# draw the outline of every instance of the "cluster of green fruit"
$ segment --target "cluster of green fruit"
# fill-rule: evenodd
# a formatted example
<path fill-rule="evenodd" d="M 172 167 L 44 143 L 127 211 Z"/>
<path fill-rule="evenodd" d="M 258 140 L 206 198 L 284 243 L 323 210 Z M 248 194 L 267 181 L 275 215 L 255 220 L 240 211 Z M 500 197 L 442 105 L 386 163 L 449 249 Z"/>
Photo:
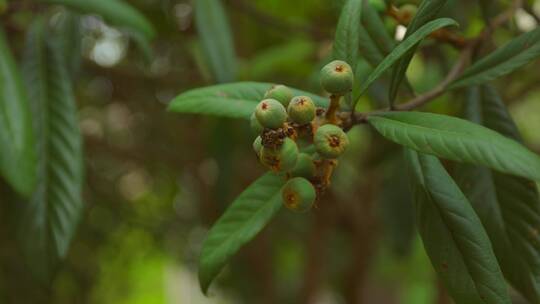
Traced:
<path fill-rule="evenodd" d="M 346 149 L 349 143 L 348 137 L 339 125 L 339 120 L 335 118 L 335 113 L 339 103 L 339 98 L 351 91 L 354 79 L 351 67 L 345 62 L 336 60 L 326 65 L 321 71 L 321 85 L 331 95 L 331 99 L 338 102 L 331 102 L 328 109 L 318 108 L 309 96 L 293 96 L 293 91 L 283 85 L 275 85 L 266 92 L 263 99 L 257 106 L 250 120 L 252 130 L 259 135 L 253 143 L 253 148 L 261 163 L 270 170 L 277 173 L 283 173 L 288 180 L 282 189 L 282 198 L 286 207 L 295 211 L 306 211 L 310 209 L 319 196 L 328 186 L 331 173 L 333 169 L 337 164 L 337 159 Z"/>

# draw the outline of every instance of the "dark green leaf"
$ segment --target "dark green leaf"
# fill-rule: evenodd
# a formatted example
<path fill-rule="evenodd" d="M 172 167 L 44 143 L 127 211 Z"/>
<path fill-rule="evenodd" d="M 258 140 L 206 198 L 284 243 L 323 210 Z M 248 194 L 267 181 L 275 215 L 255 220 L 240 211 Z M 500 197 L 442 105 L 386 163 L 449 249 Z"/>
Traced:
<path fill-rule="evenodd" d="M 437 273 L 441 278 L 456 303 L 510 304 L 511 303 L 502 274 L 497 262 L 487 235 L 479 219 L 467 199 L 436 157 L 417 153 L 408 149 L 406 155 L 408 160 L 410 177 L 414 195 L 417 225 L 423 241 L 425 249 Z"/>
<path fill-rule="evenodd" d="M 22 81 L 19 72 L 8 45 L 2 29 L 0 27 L 0 173 L 13 188 L 18 192 L 24 195 L 30 195 L 34 188 L 35 184 L 36 158 L 34 148 L 35 142 L 31 122 L 31 115 L 25 91 L 22 86 Z"/>
<path fill-rule="evenodd" d="M 76 14 L 68 11 L 63 13 L 59 16 L 59 21 L 54 30 L 59 42 L 59 46 L 61 50 L 62 56 L 71 78 L 77 75 L 79 71 L 82 57 L 82 32 L 80 22 L 80 17 Z"/>
<path fill-rule="evenodd" d="M 417 151 L 456 161 L 482 165 L 495 169 L 501 172 L 512 174 L 540 181 L 540 157 L 526 148 L 516 141 L 503 136 L 494 131 L 462 119 L 438 114 L 415 112 L 389 112 L 368 117 L 369 123 L 373 126 L 386 138 L 400 144 Z"/>
<path fill-rule="evenodd" d="M 226 264 L 231 257 L 238 252 L 241 247 L 255 237 L 268 223 L 280 209 L 282 205 L 280 190 L 284 182 L 282 177 L 275 175 L 271 173 L 267 173 L 252 184 L 235 200 L 222 216 L 214 225 L 209 232 L 207 238 L 204 242 L 199 262 L 199 279 L 203 292 L 206 293 L 211 282 Z"/>
<path fill-rule="evenodd" d="M 441 18 L 432 21 L 424 25 L 413 34 L 408 37 L 395 47 L 393 51 L 385 58 L 369 76 L 367 80 L 362 83 L 361 90 L 361 95 L 365 92 L 373 82 L 379 78 L 383 73 L 397 62 L 401 58 L 405 55 L 427 36 L 437 29 L 448 26 L 457 26 L 457 22 L 455 20 L 448 18 Z"/>
<path fill-rule="evenodd" d="M 144 35 L 149 39 L 152 39 L 155 35 L 155 31 L 152 25 L 140 12 L 124 1 L 118 0 L 41 0 L 41 1 L 50 3 L 63 5 L 84 14 L 95 14 L 100 16 L 112 24 L 120 27 L 124 27 L 130 30 L 139 32 Z"/>
<path fill-rule="evenodd" d="M 498 77 L 508 74 L 521 67 L 540 56 L 540 27 L 534 30 L 523 34 L 515 38 L 505 45 L 497 49 L 493 52 L 481 59 L 465 70 L 461 76 L 450 85 L 450 88 L 457 88 L 485 83 Z"/>
<path fill-rule="evenodd" d="M 540 227 L 540 202 L 535 183 L 529 180 L 492 171 L 486 168 L 467 165 L 460 165 L 456 170 L 456 181 L 469 199 L 487 231 L 493 245 L 494 251 L 505 276 L 512 285 L 532 303 L 539 303 L 540 257 L 540 248 L 537 244 L 535 231 Z M 466 104 L 466 117 L 517 141 L 521 138 L 513 121 L 495 90 L 491 87 L 469 88 Z"/>
<path fill-rule="evenodd" d="M 406 174 L 396 174 L 396 172 L 401 172 L 406 165 L 403 155 L 403 148 L 400 148 L 392 158 L 388 159 L 382 171 L 382 184 L 377 205 L 381 219 L 381 227 L 384 231 L 384 235 L 394 253 L 401 256 L 407 255 L 410 251 L 415 232 L 414 215 L 412 196 L 408 182 L 408 178 Z"/>
<path fill-rule="evenodd" d="M 172 100 L 169 106 L 170 111 L 185 113 L 190 113 L 211 115 L 232 118 L 238 118 L 249 119 L 256 106 L 263 98 L 264 94 L 273 84 L 268 83 L 248 82 L 238 82 L 227 84 L 217 85 L 191 90 L 184 93 Z M 293 89 L 294 96 L 303 95 L 310 96 L 318 106 L 326 107 L 328 103 L 326 99 L 304 91 Z"/>
<path fill-rule="evenodd" d="M 342 60 L 350 64 L 355 71 L 358 54 L 359 42 L 359 31 L 361 27 L 362 0 L 347 0 L 343 7 L 338 23 L 335 35 L 333 50 L 333 55 L 334 59 Z"/>
<path fill-rule="evenodd" d="M 201 40 L 202 48 L 214 77 L 216 81 L 221 83 L 235 81 L 237 74 L 237 65 L 235 52 L 233 38 L 229 23 L 223 6 L 220 0 L 197 0 L 195 3 L 195 20 L 198 33 Z"/>
<path fill-rule="evenodd" d="M 425 24 L 436 17 L 442 7 L 446 4 L 447 0 L 423 0 L 419 7 L 417 12 L 413 19 L 408 26 L 404 39 L 415 33 L 418 30 Z M 392 76 L 389 93 L 389 99 L 392 105 L 396 97 L 399 87 L 405 76 L 406 71 L 418 45 L 415 45 L 412 49 L 397 62 L 392 72 Z"/>
<path fill-rule="evenodd" d="M 38 185 L 32 196 L 25 206 L 21 207 L 21 217 L 18 221 L 18 238 L 21 244 L 22 251 L 33 272 L 43 281 L 50 279 L 59 261 L 65 257 L 83 210 L 82 195 L 83 170 L 81 138 L 78 123 L 76 106 L 69 76 L 58 41 L 58 37 L 45 34 L 44 23 L 38 21 L 33 26 L 28 35 L 26 47 L 24 73 L 34 112 L 34 125 L 37 133 L 38 167 Z"/>
<path fill-rule="evenodd" d="M 368 1 L 364 1 L 364 5 L 362 9 L 362 21 L 363 27 L 360 27 L 359 32 L 359 43 L 360 55 L 373 67 L 377 67 L 382 62 L 386 55 L 390 53 L 394 48 L 395 44 L 395 40 L 389 34 L 382 20 L 377 12 Z M 405 81 L 406 88 L 411 92 L 413 92 L 412 87 L 406 78 Z M 358 99 L 358 95 L 357 91 L 359 88 L 355 87 L 354 101 Z M 364 77 L 356 77 L 357 82 L 364 79 Z"/>
<path fill-rule="evenodd" d="M 373 42 L 377 47 L 383 55 L 390 53 L 393 49 L 395 45 L 395 40 L 390 35 L 386 29 L 384 22 L 382 21 L 377 12 L 369 3 L 369 1 L 363 1 L 364 5 L 362 9 L 362 23 L 366 32 L 371 38 Z M 377 62 L 375 66 L 379 63 Z M 360 43 L 362 44 L 362 40 Z"/>

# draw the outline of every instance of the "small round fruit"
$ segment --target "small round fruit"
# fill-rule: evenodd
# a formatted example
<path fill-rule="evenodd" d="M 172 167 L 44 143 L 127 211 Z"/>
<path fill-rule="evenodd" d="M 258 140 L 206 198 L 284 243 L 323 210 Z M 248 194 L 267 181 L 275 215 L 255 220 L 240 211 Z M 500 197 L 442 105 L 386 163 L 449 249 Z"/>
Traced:
<path fill-rule="evenodd" d="M 287 86 L 283 85 L 274 85 L 267 91 L 266 92 L 264 96 L 265 99 L 274 99 L 280 102 L 284 107 L 288 106 L 293 96 L 293 92 Z"/>
<path fill-rule="evenodd" d="M 331 62 L 322 68 L 321 73 L 321 85 L 323 89 L 332 94 L 343 95 L 351 91 L 353 86 L 354 78 L 353 72 L 351 67 L 347 62 L 336 60 Z"/>
<path fill-rule="evenodd" d="M 316 169 L 313 159 L 309 154 L 304 153 L 300 153 L 297 160 L 296 164 L 294 168 L 291 172 L 292 176 L 297 177 L 311 178 L 315 175 Z"/>
<path fill-rule="evenodd" d="M 262 164 L 272 171 L 277 172 L 286 172 L 292 170 L 295 166 L 297 161 L 298 155 L 298 148 L 295 142 L 291 138 L 286 138 L 281 146 L 277 148 L 269 148 L 263 146 L 260 151 L 260 155 L 259 157 Z"/>
<path fill-rule="evenodd" d="M 283 186 L 281 191 L 282 197 L 284 204 L 288 209 L 299 212 L 304 212 L 309 210 L 313 205 L 315 201 L 316 197 L 316 193 L 315 189 L 311 183 L 304 178 L 300 177 L 296 177 L 291 179 Z"/>
<path fill-rule="evenodd" d="M 252 145 L 253 147 L 253 149 L 257 156 L 261 155 L 260 154 L 260 152 L 263 146 L 262 144 L 262 140 L 261 136 L 258 136 L 254 141 Z"/>
<path fill-rule="evenodd" d="M 264 128 L 260 123 L 256 117 L 255 112 L 251 114 L 250 121 L 250 125 L 251 129 L 254 134 L 261 134 L 264 129 Z"/>
<path fill-rule="evenodd" d="M 291 101 L 288 107 L 288 113 L 289 117 L 292 121 L 301 125 L 307 124 L 311 122 L 315 117 L 316 108 L 314 103 L 310 97 L 306 96 L 295 96 Z"/>
<path fill-rule="evenodd" d="M 333 159 L 339 157 L 346 149 L 349 143 L 348 135 L 340 128 L 334 125 L 328 124 L 320 127 L 317 130 L 314 137 L 314 144 L 317 151 L 320 156 L 327 159 Z"/>
<path fill-rule="evenodd" d="M 255 115 L 259 123 L 264 127 L 272 129 L 277 129 L 283 126 L 287 118 L 287 113 L 284 106 L 281 103 L 274 99 L 265 99 L 260 102 L 257 106 L 255 111 Z"/>

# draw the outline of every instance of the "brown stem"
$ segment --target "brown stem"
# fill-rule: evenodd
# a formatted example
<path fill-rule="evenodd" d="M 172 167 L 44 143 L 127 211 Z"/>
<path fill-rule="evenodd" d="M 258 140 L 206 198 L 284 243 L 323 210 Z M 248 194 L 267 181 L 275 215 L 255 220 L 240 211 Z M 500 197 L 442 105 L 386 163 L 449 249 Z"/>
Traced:
<path fill-rule="evenodd" d="M 467 40 L 462 36 L 455 33 L 450 30 L 444 28 L 436 31 L 430 34 L 429 37 L 441 42 L 447 43 L 457 49 L 464 49 L 467 45 Z M 392 5 L 387 10 L 386 14 L 394 19 L 398 23 L 404 26 L 408 26 L 411 20 L 411 15 L 406 18 L 399 13 L 399 9 Z"/>
<path fill-rule="evenodd" d="M 369 115 L 373 115 L 378 113 L 392 111 L 409 111 L 415 109 L 424 105 L 445 93 L 451 83 L 458 78 L 469 62 L 472 55 L 477 52 L 484 42 L 488 40 L 496 29 L 504 24 L 512 17 L 514 13 L 522 4 L 522 0 L 514 0 L 512 6 L 506 11 L 495 17 L 476 38 L 469 41 L 467 45 L 462 51 L 458 60 L 444 79 L 432 89 L 427 92 L 416 97 L 402 104 L 395 105 L 393 109 L 388 108 L 368 113 L 355 113 L 352 117 L 350 113 L 342 113 L 342 117 L 345 121 L 342 127 L 346 130 L 350 129 L 353 125 L 358 124 L 366 123 Z"/>
<path fill-rule="evenodd" d="M 337 123 L 341 121 L 340 120 L 336 115 L 336 113 L 339 108 L 339 103 L 341 96 L 332 94 L 330 97 L 330 104 L 328 109 L 325 115 L 326 120 L 330 123 L 335 124 L 339 124 Z"/>
<path fill-rule="evenodd" d="M 460 57 L 457 62 L 453 67 L 445 78 L 439 84 L 429 91 L 423 94 L 418 96 L 403 104 L 395 105 L 395 110 L 402 111 L 408 111 L 419 107 L 438 97 L 443 94 L 446 90 L 449 84 L 458 78 L 461 73 L 468 63 L 471 55 L 472 49 L 468 48 L 461 53 Z"/>

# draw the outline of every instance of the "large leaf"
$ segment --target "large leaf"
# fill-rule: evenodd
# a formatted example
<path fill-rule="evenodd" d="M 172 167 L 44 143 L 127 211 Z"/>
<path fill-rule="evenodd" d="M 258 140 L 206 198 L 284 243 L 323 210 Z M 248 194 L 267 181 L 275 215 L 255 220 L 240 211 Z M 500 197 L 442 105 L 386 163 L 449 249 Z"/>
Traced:
<path fill-rule="evenodd" d="M 540 157 L 526 148 L 516 141 L 508 138 L 492 130 L 462 119 L 438 114 L 415 112 L 391 112 L 374 115 L 367 118 L 369 123 L 377 129 L 382 135 L 388 139 L 417 151 L 457 161 L 487 166 L 502 172 L 516 175 L 540 181 Z"/>
<path fill-rule="evenodd" d="M 155 35 L 155 31 L 152 25 L 140 12 L 124 1 L 118 0 L 41 0 L 41 1 L 50 3 L 63 5 L 73 9 L 83 14 L 95 14 L 100 16 L 110 23 L 120 27 L 123 27 L 129 30 L 136 31 L 144 35 L 148 39 L 152 39 Z"/>
<path fill-rule="evenodd" d="M 437 29 L 448 26 L 457 26 L 457 22 L 455 20 L 448 18 L 441 18 L 432 21 L 424 25 L 413 34 L 408 37 L 395 47 L 393 51 L 385 58 L 369 76 L 367 80 L 362 83 L 361 90 L 361 95 L 365 92 L 373 82 L 379 78 L 387 70 L 405 55 L 427 36 Z"/>
<path fill-rule="evenodd" d="M 32 271 L 43 281 L 50 279 L 59 261 L 65 257 L 83 210 L 82 196 L 83 168 L 81 138 L 78 125 L 78 117 L 70 79 L 56 36 L 45 35 L 44 23 L 36 22 L 28 34 L 26 47 L 24 73 L 33 108 L 35 129 L 38 135 L 38 182 L 36 190 L 26 205 L 22 206 L 21 217 L 18 221 L 18 238 L 21 244 L 22 251 Z"/>
<path fill-rule="evenodd" d="M 238 118 L 249 119 L 256 106 L 262 99 L 265 92 L 273 85 L 269 83 L 249 82 L 238 82 L 234 83 L 217 85 L 191 90 L 184 93 L 172 100 L 169 106 L 170 111 L 185 113 L 190 113 L 210 115 L 232 118 Z M 326 99 L 304 91 L 293 89 L 294 96 L 305 95 L 309 96 L 313 99 L 317 106 L 326 107 L 328 103 Z"/>
<path fill-rule="evenodd" d="M 508 74 L 521 67 L 540 56 L 540 27 L 532 31 L 523 34 L 513 39 L 508 43 L 481 59 L 465 70 L 461 76 L 450 85 L 450 88 L 455 88 L 485 83 L 498 77 Z"/>
<path fill-rule="evenodd" d="M 540 225 L 540 202 L 535 184 L 529 180 L 492 171 L 486 168 L 468 165 L 459 165 L 456 170 L 456 181 L 469 199 L 487 231 L 493 245 L 494 251 L 504 274 L 508 281 L 532 303 L 539 303 L 540 257 L 540 247 L 536 245 L 538 238 L 534 233 Z M 494 89 L 490 87 L 469 88 L 466 104 L 466 115 L 468 119 L 497 131 L 506 136 L 516 140 L 520 139 L 519 132 L 501 100 Z"/>
<path fill-rule="evenodd" d="M 55 34 L 58 38 L 63 59 L 66 63 L 66 66 L 72 79 L 77 76 L 80 69 L 82 54 L 82 39 L 81 20 L 80 16 L 67 10 L 58 17 L 59 21 L 55 29 L 54 28 Z"/>
<path fill-rule="evenodd" d="M 15 63 L 2 29 L 0 27 L 0 173 L 13 188 L 18 192 L 24 195 L 30 195 L 34 188 L 35 184 L 35 176 L 36 158 L 34 148 L 34 136 L 31 123 L 31 115 L 27 98 L 22 86 L 22 81 L 17 67 Z"/>
<path fill-rule="evenodd" d="M 507 304 L 511 303 L 502 274 L 494 254 L 488 237 L 479 219 L 467 199 L 436 157 L 417 153 L 411 150 L 407 150 L 406 156 L 408 160 L 410 177 L 414 195 L 417 225 L 423 241 L 425 249 L 437 273 L 441 278 L 456 303 L 464 303 Z"/>
<path fill-rule="evenodd" d="M 201 40 L 202 48 L 214 77 L 216 81 L 221 83 L 234 81 L 237 75 L 237 64 L 232 34 L 225 10 L 220 0 L 198 0 L 194 3 L 196 27 Z"/>
<path fill-rule="evenodd" d="M 279 176 L 271 173 L 267 173 L 252 184 L 241 194 L 236 199 L 211 229 L 203 245 L 199 263 L 199 279 L 203 292 L 206 293 L 211 282 L 226 264 L 231 257 L 238 252 L 241 247 L 255 237 L 268 223 L 280 209 L 282 205 L 280 190 L 283 184 L 283 179 Z"/>
<path fill-rule="evenodd" d="M 333 50 L 333 55 L 334 59 L 342 60 L 347 62 L 350 64 L 354 72 L 356 66 L 359 44 L 359 31 L 361 27 L 362 0 L 347 0 L 343 7 L 338 23 L 335 35 Z"/>
<path fill-rule="evenodd" d="M 405 39 L 413 34 L 425 24 L 436 17 L 442 7 L 446 4 L 447 0 L 423 0 L 418 9 L 416 14 L 409 24 L 405 35 Z M 395 66 L 392 72 L 392 76 L 389 93 L 389 99 L 392 105 L 396 97 L 399 87 L 405 76 L 406 71 L 418 45 L 416 45 L 408 51 L 409 52 L 400 59 Z"/>

